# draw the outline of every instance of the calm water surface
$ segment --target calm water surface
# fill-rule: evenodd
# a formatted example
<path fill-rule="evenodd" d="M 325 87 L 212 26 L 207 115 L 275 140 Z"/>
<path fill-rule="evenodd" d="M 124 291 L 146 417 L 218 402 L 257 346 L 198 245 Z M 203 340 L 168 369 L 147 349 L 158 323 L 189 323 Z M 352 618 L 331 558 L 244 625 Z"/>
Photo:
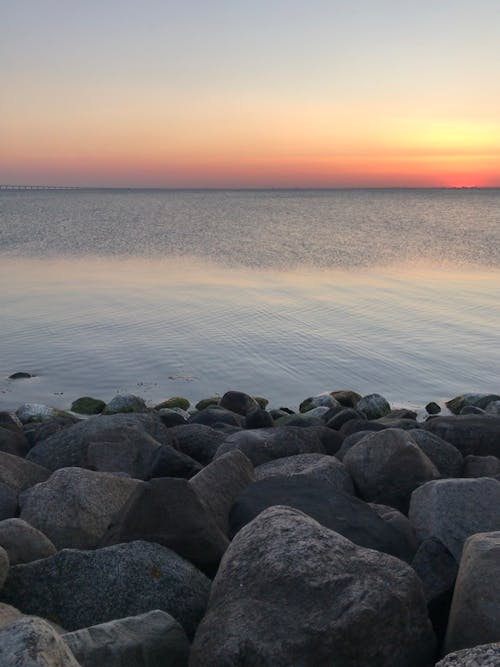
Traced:
<path fill-rule="evenodd" d="M 429 400 L 441 400 L 464 391 L 500 391 L 500 190 L 226 191 L 84 191 L 0 192 L 0 403 L 9 409 L 28 399 L 64 407 L 83 393 L 109 399 L 118 391 L 139 393 L 151 403 L 178 393 L 194 400 L 232 388 L 269 396 L 273 405 L 296 405 L 304 396 L 327 389 L 353 388 L 363 393 L 378 391 L 395 403 L 421 407 Z M 37 376 L 28 381 L 8 381 L 8 374 L 23 369 Z"/>

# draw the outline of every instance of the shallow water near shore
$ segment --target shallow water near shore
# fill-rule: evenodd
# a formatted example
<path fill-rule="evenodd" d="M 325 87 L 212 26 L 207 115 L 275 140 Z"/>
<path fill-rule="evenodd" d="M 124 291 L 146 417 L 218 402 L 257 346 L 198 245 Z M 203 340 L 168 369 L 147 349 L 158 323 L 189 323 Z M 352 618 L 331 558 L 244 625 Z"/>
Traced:
<path fill-rule="evenodd" d="M 116 392 L 136 392 L 152 403 L 175 394 L 194 400 L 233 388 L 268 397 L 273 405 L 296 406 L 304 396 L 326 390 L 351 388 L 363 393 L 380 392 L 395 404 L 421 407 L 430 400 L 439 401 L 465 391 L 498 391 L 500 374 L 500 191 L 168 192 L 88 191 L 67 192 L 7 193 L 0 194 L 0 308 L 3 316 L 0 337 L 0 405 L 9 409 L 29 400 L 67 408 L 79 395 L 90 394 L 108 401 Z M 8 374 L 24 370 L 37 376 L 28 380 L 8 381 Z"/>

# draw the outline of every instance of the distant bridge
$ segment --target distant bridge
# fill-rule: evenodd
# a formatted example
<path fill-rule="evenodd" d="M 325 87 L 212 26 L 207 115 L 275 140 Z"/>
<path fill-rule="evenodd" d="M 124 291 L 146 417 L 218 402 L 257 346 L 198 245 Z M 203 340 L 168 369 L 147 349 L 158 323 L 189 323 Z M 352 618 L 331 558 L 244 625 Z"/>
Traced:
<path fill-rule="evenodd" d="M 0 184 L 0 190 L 10 190 L 8 191 L 17 190 L 15 191 L 22 190 L 77 190 L 83 188 L 76 186 L 70 186 L 48 185 L 24 185 L 4 184 Z"/>

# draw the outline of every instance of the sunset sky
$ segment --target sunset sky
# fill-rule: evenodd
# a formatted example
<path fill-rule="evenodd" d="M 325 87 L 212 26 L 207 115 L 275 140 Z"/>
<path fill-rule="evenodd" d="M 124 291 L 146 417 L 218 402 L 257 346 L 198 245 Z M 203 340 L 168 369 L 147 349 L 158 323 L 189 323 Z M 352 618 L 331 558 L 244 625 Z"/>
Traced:
<path fill-rule="evenodd" d="M 0 183 L 164 187 L 279 187 L 500 186 L 500 0 L 269 0 L 183 0 L 16 0 L 0 3 Z"/>

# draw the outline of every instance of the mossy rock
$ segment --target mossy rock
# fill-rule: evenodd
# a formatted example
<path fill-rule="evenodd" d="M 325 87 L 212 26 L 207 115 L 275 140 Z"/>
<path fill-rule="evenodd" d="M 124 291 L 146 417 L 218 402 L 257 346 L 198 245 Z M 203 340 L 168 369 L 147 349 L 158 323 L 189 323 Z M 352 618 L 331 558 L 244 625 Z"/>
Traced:
<path fill-rule="evenodd" d="M 208 407 L 219 405 L 220 400 L 220 396 L 215 396 L 207 398 L 206 398 L 199 401 L 196 405 L 196 410 L 200 411 Z"/>
<path fill-rule="evenodd" d="M 254 396 L 253 398 L 258 404 L 261 409 L 266 409 L 267 405 L 269 404 L 269 400 L 263 397 L 258 396 Z"/>
<path fill-rule="evenodd" d="M 356 392 L 351 390 L 340 390 L 331 392 L 331 396 L 337 400 L 342 406 L 346 407 L 355 408 L 362 396 Z"/>
<path fill-rule="evenodd" d="M 170 409 L 175 408 L 179 408 L 185 411 L 189 409 L 190 405 L 190 401 L 185 398 L 176 396 L 177 397 L 172 397 L 155 406 L 155 410 L 158 410 L 166 408 Z"/>
<path fill-rule="evenodd" d="M 104 409 L 106 405 L 104 401 L 90 397 L 86 396 L 77 399 L 72 403 L 71 407 L 71 411 L 81 414 L 90 415 L 100 414 Z"/>

